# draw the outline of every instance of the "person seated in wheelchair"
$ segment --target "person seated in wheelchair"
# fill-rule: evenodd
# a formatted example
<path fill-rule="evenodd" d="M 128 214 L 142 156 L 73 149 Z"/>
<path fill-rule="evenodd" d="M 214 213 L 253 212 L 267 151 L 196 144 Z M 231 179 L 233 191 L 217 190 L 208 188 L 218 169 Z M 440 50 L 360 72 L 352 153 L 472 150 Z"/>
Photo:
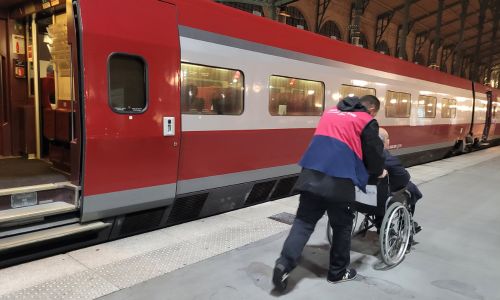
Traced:
<path fill-rule="evenodd" d="M 398 158 L 394 156 L 388 151 L 389 145 L 389 133 L 384 129 L 379 127 L 379 136 L 384 144 L 385 169 L 387 170 L 388 176 L 377 185 L 377 194 L 378 202 L 382 201 L 384 204 L 389 196 L 399 192 L 403 192 L 405 190 L 409 192 L 409 209 L 412 216 L 414 215 L 416 202 L 422 197 L 422 194 L 418 188 L 410 179 L 410 175 Z M 416 234 L 422 229 L 417 222 L 414 222 L 414 228 Z M 376 217 L 376 225 L 379 229 L 382 221 L 380 217 Z"/>

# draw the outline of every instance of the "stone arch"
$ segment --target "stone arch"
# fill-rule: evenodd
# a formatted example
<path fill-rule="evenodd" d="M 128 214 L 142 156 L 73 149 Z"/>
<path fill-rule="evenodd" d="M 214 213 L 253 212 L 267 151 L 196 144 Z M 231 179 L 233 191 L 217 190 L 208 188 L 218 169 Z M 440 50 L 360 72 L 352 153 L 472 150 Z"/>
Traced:
<path fill-rule="evenodd" d="M 360 38 L 359 42 L 362 47 L 366 49 L 368 49 L 368 41 L 366 35 L 362 32 L 360 32 Z"/>
<path fill-rule="evenodd" d="M 425 66 L 426 64 L 424 55 L 421 53 L 417 53 L 414 58 L 413 62 L 416 64 L 422 65 Z"/>
<path fill-rule="evenodd" d="M 389 47 L 386 41 L 382 40 L 376 46 L 375 52 L 376 51 L 382 53 L 382 54 L 391 55 Z"/>
<path fill-rule="evenodd" d="M 338 24 L 331 20 L 327 20 L 321 27 L 319 33 L 320 34 L 327 37 L 333 38 L 338 40 L 342 40 L 342 34 Z"/>
<path fill-rule="evenodd" d="M 309 30 L 310 27 L 308 25 L 304 15 L 298 8 L 291 6 L 287 6 L 284 10 L 280 11 L 280 15 L 284 16 L 286 19 L 286 24 L 287 24 L 291 26 L 298 27 L 302 26 L 304 30 Z"/>

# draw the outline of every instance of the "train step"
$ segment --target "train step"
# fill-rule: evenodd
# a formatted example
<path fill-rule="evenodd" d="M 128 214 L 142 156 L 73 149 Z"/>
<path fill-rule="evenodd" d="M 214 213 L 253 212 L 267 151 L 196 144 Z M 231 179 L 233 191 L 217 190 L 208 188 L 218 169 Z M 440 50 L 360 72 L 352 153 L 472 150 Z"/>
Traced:
<path fill-rule="evenodd" d="M 53 228 L 19 235 L 0 239 L 0 253 L 20 247 L 58 239 L 59 238 L 67 237 L 80 234 L 99 231 L 108 227 L 112 224 L 99 221 L 91 223 L 85 224 L 77 223 Z"/>
<path fill-rule="evenodd" d="M 70 182 L 63 181 L 65 182 L 48 183 L 48 184 L 33 185 L 9 188 L 0 189 L 0 196 L 7 196 L 24 194 L 41 192 L 59 189 L 69 189 L 75 192 L 75 194 L 78 192 L 79 188 L 78 186 L 74 185 Z"/>
<path fill-rule="evenodd" d="M 42 220 L 46 217 L 61 214 L 77 211 L 77 205 L 64 202 L 53 202 L 49 203 L 36 205 L 18 208 L 14 208 L 2 211 L 0 211 L 0 228 L 3 227 L 10 226 L 21 223 L 26 223 L 30 221 L 37 221 Z"/>
<path fill-rule="evenodd" d="M 0 189 L 0 205 L 3 209 L 0 212 L 0 230 L 2 228 L 43 221 L 46 217 L 78 211 L 79 205 L 79 187 L 69 182 L 56 182 L 46 184 L 34 185 Z"/>

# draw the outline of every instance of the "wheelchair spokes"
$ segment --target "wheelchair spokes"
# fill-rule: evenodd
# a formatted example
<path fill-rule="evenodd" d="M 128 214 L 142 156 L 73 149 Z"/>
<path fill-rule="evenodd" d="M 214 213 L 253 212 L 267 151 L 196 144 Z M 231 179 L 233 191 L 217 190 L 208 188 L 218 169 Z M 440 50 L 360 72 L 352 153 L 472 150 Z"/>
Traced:
<path fill-rule="evenodd" d="M 389 207 L 384 217 L 381 228 L 380 240 L 382 259 L 388 265 L 394 265 L 399 263 L 404 257 L 409 241 L 411 233 L 411 217 L 405 206 L 400 203 L 396 202 Z"/>

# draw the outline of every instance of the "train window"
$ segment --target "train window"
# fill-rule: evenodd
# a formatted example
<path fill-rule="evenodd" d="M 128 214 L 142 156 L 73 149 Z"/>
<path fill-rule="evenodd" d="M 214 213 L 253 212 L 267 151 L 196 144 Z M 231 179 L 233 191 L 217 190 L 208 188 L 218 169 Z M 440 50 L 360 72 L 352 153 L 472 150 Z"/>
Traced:
<path fill-rule="evenodd" d="M 417 114 L 419 118 L 435 118 L 436 116 L 436 111 L 437 99 L 436 97 L 420 95 L 419 97 L 417 110 Z"/>
<path fill-rule="evenodd" d="M 146 110 L 147 104 L 148 91 L 147 82 L 147 66 L 143 58 L 139 56 L 119 53 L 115 53 L 110 56 L 108 62 L 109 101 L 110 105 L 114 112 L 127 114 L 134 113 L 140 113 Z"/>
<path fill-rule="evenodd" d="M 340 88 L 340 93 L 341 99 L 342 99 L 349 96 L 350 97 L 356 96 L 357 97 L 361 97 L 365 95 L 371 95 L 376 96 L 376 90 L 373 88 L 369 88 L 358 86 L 349 85 L 343 84 Z"/>
<path fill-rule="evenodd" d="M 456 116 L 456 105 L 457 101 L 454 99 L 442 99 L 441 117 L 444 118 L 455 118 Z"/>
<path fill-rule="evenodd" d="M 285 115 L 290 116 L 317 116 L 321 115 L 324 109 L 324 93 L 325 88 L 323 82 L 302 79 L 280 76 L 275 76 L 270 76 L 269 91 L 269 111 L 272 116 L 281 116 Z"/>
<path fill-rule="evenodd" d="M 391 118 L 407 118 L 410 116 L 411 106 L 411 94 L 403 92 L 387 91 L 385 101 L 385 111 L 386 117 Z"/>
<path fill-rule="evenodd" d="M 209 66 L 181 63 L 181 112 L 185 114 L 230 115 L 238 115 L 242 114 L 244 105 L 244 75 L 242 71 Z"/>

